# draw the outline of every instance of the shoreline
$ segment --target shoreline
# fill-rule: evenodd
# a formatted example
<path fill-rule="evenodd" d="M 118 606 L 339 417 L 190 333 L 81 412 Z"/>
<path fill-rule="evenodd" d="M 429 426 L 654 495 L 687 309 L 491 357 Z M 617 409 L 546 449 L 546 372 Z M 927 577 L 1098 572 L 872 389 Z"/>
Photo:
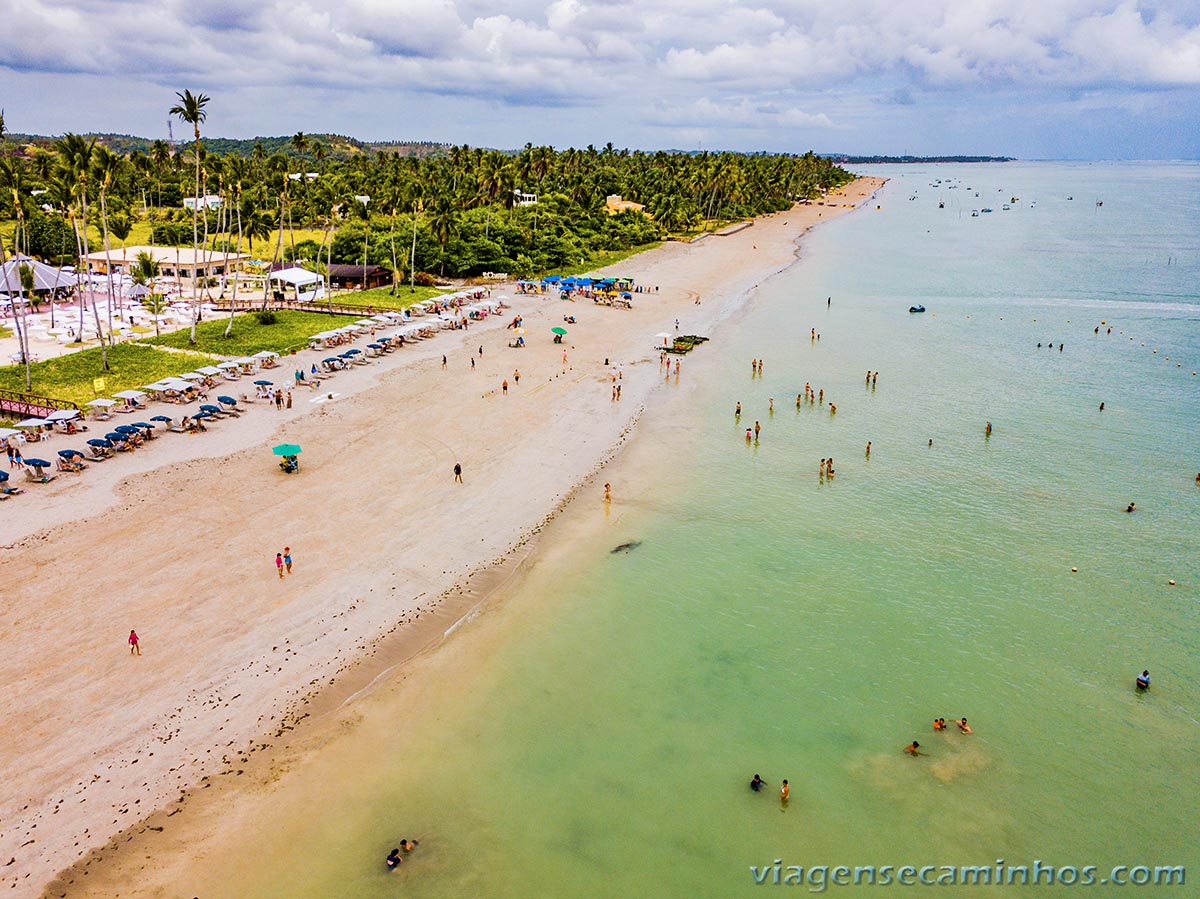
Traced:
<path fill-rule="evenodd" d="M 598 364 L 605 351 L 593 348 L 604 339 L 613 347 L 610 355 L 626 364 L 623 382 L 627 387 L 633 386 L 626 406 L 638 404 L 638 394 L 645 394 L 656 385 L 657 379 L 642 373 L 643 363 L 652 359 L 649 341 L 643 335 L 651 333 L 663 324 L 663 319 L 676 315 L 682 317 L 688 310 L 691 300 L 685 289 L 671 282 L 667 275 L 691 278 L 695 267 L 692 257 L 696 255 L 689 247 L 664 247 L 620 264 L 621 271 L 628 273 L 632 269 L 637 269 L 636 275 L 640 283 L 655 283 L 658 272 L 663 274 L 664 295 L 670 289 L 672 296 L 661 304 L 658 296 L 643 296 L 640 302 L 635 297 L 635 313 L 630 321 L 617 317 L 628 314 L 611 310 L 572 307 L 571 311 L 581 318 L 580 332 L 586 332 L 588 325 L 597 324 L 604 325 L 590 334 L 585 333 L 578 342 L 590 344 L 586 350 L 577 349 L 572 345 L 571 352 L 578 358 L 587 357 L 580 370 L 580 362 L 563 368 L 553 359 L 558 350 L 547 346 L 530 353 L 503 355 L 503 349 L 499 354 L 506 365 L 516 360 L 545 379 L 544 383 L 530 389 L 528 394 L 547 392 L 547 396 L 536 400 L 537 408 L 519 417 L 515 430 L 522 435 L 522 441 L 513 437 L 514 428 L 510 426 L 498 427 L 479 417 L 497 402 L 511 402 L 512 398 L 501 399 L 496 388 L 474 398 L 461 397 L 456 401 L 464 406 L 457 415 L 466 421 L 447 425 L 446 414 L 454 414 L 456 399 L 449 396 L 433 396 L 429 401 L 430 408 L 420 410 L 420 414 L 410 418 L 406 417 L 406 429 L 397 432 L 396 442 L 407 439 L 413 452 L 421 455 L 420 459 L 410 460 L 406 470 L 397 480 L 410 489 L 413 485 L 412 479 L 422 475 L 428 480 L 429 459 L 425 456 L 432 456 L 435 461 L 434 468 L 449 465 L 457 451 L 451 449 L 444 438 L 451 437 L 464 438 L 463 430 L 483 429 L 488 433 L 479 436 L 477 441 L 495 449 L 502 462 L 493 464 L 503 469 L 500 473 L 511 472 L 511 480 L 520 482 L 504 490 L 492 484 L 488 496 L 492 505 L 484 509 L 471 507 L 464 515 L 456 514 L 464 510 L 456 508 L 442 519 L 447 533 L 460 526 L 465 517 L 490 535 L 479 541 L 485 545 L 452 552 L 444 568 L 440 564 L 431 567 L 427 564 L 409 563 L 403 573 L 391 572 L 391 577 L 406 582 L 401 595 L 410 597 L 399 606 L 377 595 L 391 580 L 385 576 L 370 578 L 361 575 L 353 584 L 343 584 L 341 578 L 331 579 L 327 576 L 311 586 L 308 597 L 320 596 L 321 602 L 312 609 L 296 607 L 295 601 L 261 602 L 251 611 L 262 613 L 267 620 L 255 622 L 252 633 L 233 649 L 259 649 L 261 656 L 226 678 L 212 679 L 191 691 L 181 707 L 175 709 L 175 714 L 165 715 L 169 721 L 182 713 L 182 706 L 190 709 L 199 701 L 201 716 L 207 711 L 207 726 L 193 725 L 184 741 L 199 752 L 202 746 L 212 749 L 222 745 L 223 760 L 217 765 L 217 755 L 209 759 L 171 756 L 172 760 L 179 761 L 187 776 L 177 774 L 176 783 L 167 788 L 143 790 L 134 800 L 129 792 L 122 796 L 119 787 L 108 790 L 92 788 L 89 794 L 102 801 L 106 798 L 115 798 L 114 810 L 127 809 L 126 814 L 139 812 L 138 806 L 145 802 L 142 808 L 152 807 L 158 810 L 148 817 L 141 813 L 131 820 L 140 822 L 119 827 L 120 815 L 112 819 L 113 812 L 100 809 L 89 817 L 76 814 L 73 819 L 78 823 L 108 818 L 114 822 L 107 827 L 107 833 L 98 834 L 89 829 L 85 831 L 93 842 L 85 845 L 79 850 L 80 860 L 74 868 L 63 873 L 63 877 L 71 879 L 72 870 L 86 869 L 95 860 L 105 857 L 105 848 L 89 853 L 96 845 L 111 837 L 108 847 L 123 845 L 137 833 L 156 826 L 153 821 L 161 822 L 158 816 L 169 817 L 177 813 L 177 805 L 180 801 L 187 802 L 219 775 L 218 770 L 236 771 L 251 757 L 255 757 L 256 767 L 260 765 L 259 759 L 269 756 L 277 750 L 279 737 L 289 734 L 298 721 L 308 718 L 319 720 L 361 692 L 369 692 L 380 682 L 397 676 L 397 666 L 402 666 L 439 645 L 461 624 L 473 619 L 492 591 L 479 586 L 493 584 L 493 579 L 512 576 L 529 556 L 526 549 L 550 520 L 560 512 L 590 482 L 609 460 L 618 453 L 634 427 L 637 415 L 630 416 L 611 407 L 608 400 L 606 370 Z M 418 381 L 415 392 L 410 386 L 407 391 L 408 395 L 418 394 L 425 398 L 424 388 L 437 389 L 438 375 L 434 361 L 443 352 L 454 352 L 460 361 L 465 342 L 473 342 L 479 331 L 474 335 L 453 332 L 441 341 L 435 341 L 431 348 L 416 348 L 422 353 L 374 379 L 360 392 L 340 398 L 339 402 L 322 405 L 298 421 L 315 428 L 319 424 L 324 432 L 331 430 L 343 436 L 342 440 L 326 441 L 335 458 L 347 457 L 356 460 L 369 458 L 389 442 L 376 440 L 374 434 L 361 435 L 360 429 L 365 428 L 370 431 L 380 411 L 377 406 L 394 409 L 397 398 L 384 396 L 389 388 L 397 388 L 402 377 Z M 267 506 L 268 517 L 295 515 L 305 518 L 305 527 L 325 528 L 329 518 L 342 530 L 358 535 L 353 548 L 347 547 L 348 558 L 341 559 L 341 563 L 366 562 L 381 566 L 395 565 L 394 554 L 398 551 L 406 556 L 415 555 L 419 560 L 422 552 L 441 548 L 438 540 L 421 542 L 421 530 L 428 530 L 431 522 L 411 522 L 412 513 L 406 508 L 399 534 L 389 534 L 390 540 L 373 542 L 369 538 L 378 536 L 367 532 L 384 516 L 397 510 L 377 497 L 367 512 L 356 515 L 331 516 L 305 503 L 287 503 L 268 497 L 259 497 L 259 504 Z M 738 235 L 705 241 L 704 253 L 717 258 L 709 261 L 709 268 L 725 277 L 727 294 L 719 303 L 713 303 L 721 314 L 729 305 L 750 290 L 752 281 L 763 279 L 792 264 L 795 260 L 797 249 L 796 242 L 813 224 L 836 217 L 814 214 L 812 222 L 798 228 L 799 232 L 785 241 L 788 235 L 779 224 L 782 219 L 800 214 L 794 210 L 758 221 L 772 228 L 779 245 L 773 245 L 773 254 L 770 260 L 764 260 L 767 264 L 760 267 L 747 266 L 728 271 L 728 262 L 753 239 L 763 240 L 763 229 L 755 228 L 746 229 Z M 269 645 L 273 638 L 278 641 L 274 648 L 298 658 L 305 670 L 303 676 L 279 677 L 270 688 L 260 688 L 255 697 L 263 712 L 256 719 L 251 712 L 259 709 L 242 710 L 236 721 L 231 716 L 223 721 L 216 720 L 240 694 L 226 700 L 222 694 L 229 694 L 237 687 L 246 685 L 251 673 L 256 678 L 271 667 L 271 649 Z M 120 508 L 106 508 L 102 513 L 93 513 L 85 524 L 107 514 L 116 517 L 139 515 L 139 507 L 150 501 L 146 496 L 137 497 L 138 489 L 147 490 L 147 481 L 153 479 L 168 482 L 157 486 L 170 496 L 173 489 L 186 487 L 189 480 L 185 477 L 176 485 L 170 482 L 181 473 L 186 474 L 198 467 L 198 459 L 157 470 L 151 475 L 135 475 L 123 479 L 117 504 Z M 329 467 L 329 462 L 305 469 L 320 473 L 321 490 L 314 498 L 317 506 L 321 505 L 321 496 L 337 495 L 337 491 L 351 489 L 357 484 L 355 477 L 348 477 L 344 467 Z M 564 308 L 554 301 L 516 297 L 514 301 L 514 311 L 550 324 Z M 234 509 L 193 510 L 201 519 L 199 533 L 219 533 L 228 524 L 229 516 L 238 514 Z M 421 509 L 438 509 L 444 501 L 443 494 L 450 495 L 446 488 L 432 488 L 422 485 L 415 492 L 415 507 Z M 245 459 L 262 444 L 251 439 L 247 446 L 221 457 L 221 464 L 226 467 Z M 42 531 L 21 541 L 23 549 L 37 549 L 37 545 L 57 537 L 64 527 Z M 169 570 L 172 564 L 184 565 L 193 560 L 193 555 L 185 551 L 158 560 L 157 571 Z M 219 633 L 216 641 L 218 650 L 224 639 L 236 641 L 239 632 L 236 627 L 231 630 L 227 624 L 224 630 L 209 618 L 202 623 L 217 627 Z M 467 473 L 468 487 L 474 479 L 478 483 L 484 476 L 483 472 L 493 473 L 486 465 L 483 469 L 477 461 L 468 463 Z M 298 616 L 303 627 L 292 629 L 292 635 L 298 639 L 271 634 L 275 627 L 287 622 L 292 623 Z M 858 181 L 849 187 L 859 189 L 865 184 L 869 185 L 859 196 L 859 205 L 877 189 L 880 183 L 878 179 L 871 181 Z M 340 639 L 331 636 L 328 624 L 322 632 L 327 616 L 331 624 L 347 622 L 345 632 L 350 635 Z M 111 648 L 105 648 L 112 642 L 111 637 L 106 637 L 94 647 L 89 647 L 89 651 L 105 656 L 113 654 Z M 546 423 L 540 418 L 551 407 L 557 412 L 564 409 L 571 405 L 569 413 L 564 412 L 559 420 Z M 386 495 L 389 484 L 383 484 L 381 478 L 368 478 L 368 487 Z M 131 740 L 110 748 L 106 756 L 107 760 L 119 760 L 120 748 L 129 749 Z M 244 477 L 238 485 L 248 489 L 247 493 L 252 497 L 256 492 L 255 477 Z M 155 746 L 164 746 L 176 736 L 182 736 L 181 727 L 175 726 Z M 532 466 L 542 469 L 533 490 L 525 480 Z M 69 793 L 68 799 L 87 790 L 92 785 L 80 783 L 78 791 L 65 785 L 60 788 Z M 23 864 L 19 870 L 26 885 L 34 887 L 32 872 Z M 54 810 L 46 810 L 43 822 L 50 814 L 58 814 L 57 806 L 63 804 L 64 798 L 52 805 L 56 790 L 46 805 Z M 7 842 L 14 836 L 13 829 L 17 822 L 10 819 L 6 834 L 0 836 L 0 842 Z M 382 625 L 376 626 L 361 619 L 376 617 L 370 613 L 387 616 Z M 561 452 L 565 459 L 554 458 L 546 449 L 559 447 L 560 443 L 566 447 Z M 102 595 L 105 587 L 115 582 L 113 578 L 101 579 L 101 583 L 93 585 Z M 238 660 L 239 652 L 220 653 L 220 661 Z M 588 402 L 575 405 L 574 400 L 585 391 L 592 391 Z M 202 611 L 185 605 L 182 611 L 185 617 L 190 614 L 202 616 Z M 150 730 L 168 724 L 150 715 Z M 130 764 L 154 764 L 143 753 Z M 261 537 L 262 525 L 260 521 L 250 535 L 242 534 L 237 536 Z M 3 876 L 15 884 L 20 882 L 12 878 L 14 865 L 6 870 Z M 40 869 L 43 876 L 54 873 L 48 869 L 53 863 L 48 860 Z M 239 545 L 239 541 L 231 537 L 224 540 L 226 548 Z M 596 421 L 605 407 L 611 409 L 604 422 Z M 700 280 L 690 285 L 709 290 L 711 285 Z M 176 688 L 170 694 L 177 705 L 182 688 Z M 334 650 L 333 658 L 321 658 L 321 653 L 329 652 L 332 642 Z M 302 550 L 309 556 L 316 552 L 311 543 Z M 249 517 L 254 517 L 244 504 L 237 508 Z M 39 843 L 47 837 L 44 825 L 39 831 Z M 109 673 L 106 669 L 95 672 L 101 681 Z M 55 856 L 59 863 L 53 870 L 63 869 L 63 856 Z M 496 328 L 488 328 L 485 333 L 494 339 L 496 335 Z M 306 736 L 314 730 L 311 722 L 303 728 Z M 286 752 L 291 740 L 283 740 L 281 751 Z M 286 665 L 285 659 L 282 664 L 276 664 L 276 673 L 281 672 Z M 541 514 L 520 516 L 514 510 L 522 512 L 537 512 Z M 182 679 L 179 683 L 195 683 L 195 677 Z M 286 707 L 292 710 L 289 717 L 284 717 L 282 709 Z M 265 591 L 272 589 L 260 583 L 255 589 Z M 307 447 L 313 438 L 304 437 L 300 439 Z M 21 823 L 28 824 L 33 815 L 26 815 Z M 491 357 L 481 357 L 485 360 L 481 367 L 492 362 Z M 245 781 L 235 781 L 236 775 L 232 775 L 229 782 L 236 782 L 239 786 Z M 268 741 L 277 744 L 268 749 L 263 746 Z M 850 211 L 848 207 L 837 209 L 838 214 Z M 720 246 L 720 251 L 710 254 L 710 248 Z M 261 735 L 272 732 L 279 734 L 274 738 Z M 356 614 L 361 605 L 367 615 Z M 712 320 L 720 320 L 730 313 L 726 312 Z M 562 402 L 569 396 L 573 399 L 570 405 Z M 226 742 L 225 737 L 233 734 L 236 739 Z M 10 757 L 8 766 L 11 773 L 14 766 Z M 781 255 L 779 251 L 786 245 L 786 256 Z M 545 498 L 540 503 L 535 500 L 539 494 Z M 159 773 L 175 773 L 177 769 L 173 767 L 168 771 Z M 293 430 L 297 429 L 297 422 L 289 423 Z M 308 559 L 300 558 L 302 569 Z M 123 766 L 123 772 L 129 772 L 128 763 Z M 515 565 L 511 572 L 507 567 L 508 563 Z M 152 773 L 142 768 L 143 776 Z M 159 778 L 169 783 L 173 778 Z M 211 667 L 205 666 L 203 671 L 212 671 Z M 599 382 L 591 388 L 588 382 Z M 6 766 L 0 758 L 0 769 Z M 139 793 L 136 785 L 131 793 Z M 649 268 L 649 275 L 640 274 Z M 201 515 L 201 511 L 208 511 L 208 516 Z M 153 695 L 142 699 L 155 700 Z M 14 747 L 10 752 L 20 755 Z M 813 213 L 818 213 L 817 207 L 812 207 Z M 245 749 L 230 748 L 244 745 Z M 94 762 L 97 769 L 102 762 Z M 63 881 L 55 881 L 60 888 Z M 424 590 L 413 589 L 424 585 Z M 89 877 L 89 882 L 95 883 L 95 879 Z M 23 623 L 21 627 L 34 627 Z M 584 429 L 585 422 L 591 430 Z M 318 441 L 316 445 L 327 448 Z M 245 622 L 235 622 L 239 627 Z M 122 720 L 118 714 L 114 720 Z M 247 671 L 256 667 L 261 670 Z M 301 541 L 292 539 L 293 544 Z M 166 765 L 160 761 L 160 768 Z M 569 440 L 580 441 L 573 444 Z"/>

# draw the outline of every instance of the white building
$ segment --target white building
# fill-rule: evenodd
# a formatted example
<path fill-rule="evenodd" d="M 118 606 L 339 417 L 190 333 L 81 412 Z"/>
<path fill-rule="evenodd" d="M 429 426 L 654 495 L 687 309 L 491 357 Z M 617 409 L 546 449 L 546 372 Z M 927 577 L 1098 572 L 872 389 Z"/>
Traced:
<path fill-rule="evenodd" d="M 513 190 L 514 201 L 514 205 L 523 207 L 528 206 L 537 205 L 539 197 L 535 194 L 525 193 L 519 190 Z"/>
<path fill-rule="evenodd" d="M 221 198 L 216 195 L 207 195 L 199 199 L 199 209 L 218 209 L 222 204 Z M 189 209 L 197 208 L 197 202 L 195 197 L 184 197 L 183 202 L 184 208 Z"/>

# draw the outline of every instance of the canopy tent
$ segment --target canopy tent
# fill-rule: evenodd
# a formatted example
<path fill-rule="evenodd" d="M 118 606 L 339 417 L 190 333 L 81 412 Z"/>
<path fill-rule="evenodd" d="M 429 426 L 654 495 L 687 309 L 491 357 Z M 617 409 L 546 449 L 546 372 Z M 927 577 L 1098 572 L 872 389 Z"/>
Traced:
<path fill-rule="evenodd" d="M 27 256 L 18 255 L 11 258 L 0 266 L 0 290 L 12 294 L 14 298 L 22 292 L 22 288 L 19 271 L 21 265 L 29 265 L 33 271 L 35 291 L 45 291 L 75 286 L 75 274 L 47 265 Z"/>
<path fill-rule="evenodd" d="M 272 272 L 269 276 L 270 281 L 292 286 L 296 291 L 297 301 L 302 302 L 310 302 L 325 297 L 324 281 L 319 274 L 297 267 L 292 267 Z"/>

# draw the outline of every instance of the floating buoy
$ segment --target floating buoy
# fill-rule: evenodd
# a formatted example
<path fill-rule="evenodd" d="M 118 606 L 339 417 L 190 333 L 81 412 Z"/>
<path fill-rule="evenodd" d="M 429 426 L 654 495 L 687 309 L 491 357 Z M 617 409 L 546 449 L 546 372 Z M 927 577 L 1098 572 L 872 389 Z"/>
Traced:
<path fill-rule="evenodd" d="M 1072 567 L 1071 570 L 1073 573 L 1077 573 L 1078 569 L 1077 567 Z"/>
<path fill-rule="evenodd" d="M 1168 580 L 1168 585 L 1174 586 L 1176 585 L 1176 581 L 1172 579 Z"/>

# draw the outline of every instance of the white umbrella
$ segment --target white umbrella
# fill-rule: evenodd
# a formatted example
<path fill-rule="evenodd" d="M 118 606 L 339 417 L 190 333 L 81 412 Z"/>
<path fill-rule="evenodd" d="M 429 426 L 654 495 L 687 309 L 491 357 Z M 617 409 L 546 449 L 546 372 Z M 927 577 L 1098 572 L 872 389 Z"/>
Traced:
<path fill-rule="evenodd" d="M 79 416 L 80 412 L 76 409 L 61 409 L 53 412 L 45 419 L 48 421 L 69 421 Z"/>
<path fill-rule="evenodd" d="M 114 397 L 129 400 L 139 400 L 144 398 L 147 396 L 144 392 L 137 390 L 125 390 L 113 394 Z"/>
<path fill-rule="evenodd" d="M 226 362 L 219 363 L 216 367 L 223 370 L 238 367 L 238 363 L 231 361 L 224 361 Z"/>
<path fill-rule="evenodd" d="M 219 375 L 222 371 L 214 366 L 205 366 L 197 369 L 197 372 L 203 375 L 212 376 Z"/>
<path fill-rule="evenodd" d="M 88 402 L 86 405 L 96 407 L 107 408 L 118 404 L 113 400 L 109 399 L 99 398 Z"/>
<path fill-rule="evenodd" d="M 0 440 L 4 440 L 10 437 L 20 434 L 19 430 L 8 428 L 0 428 Z"/>
<path fill-rule="evenodd" d="M 16 428 L 39 428 L 43 426 L 47 423 L 45 419 L 37 418 L 29 418 L 17 423 Z"/>

